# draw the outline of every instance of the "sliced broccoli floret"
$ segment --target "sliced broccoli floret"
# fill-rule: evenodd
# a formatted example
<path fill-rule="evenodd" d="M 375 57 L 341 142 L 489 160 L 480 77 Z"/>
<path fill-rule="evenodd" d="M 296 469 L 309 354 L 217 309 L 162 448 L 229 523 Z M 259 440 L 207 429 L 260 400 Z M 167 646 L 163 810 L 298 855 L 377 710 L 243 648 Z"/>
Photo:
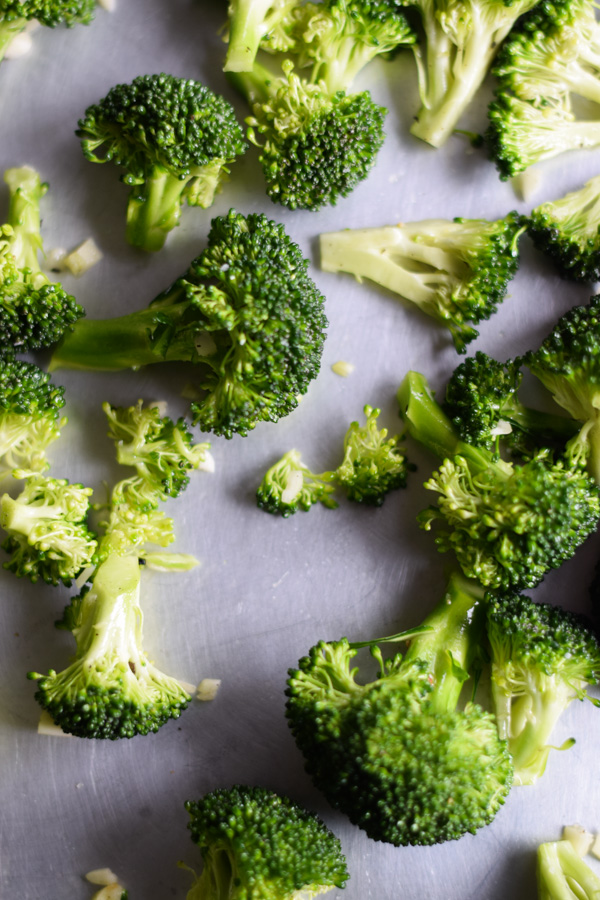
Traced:
<path fill-rule="evenodd" d="M 465 352 L 466 344 L 479 335 L 473 325 L 491 316 L 505 296 L 508 283 L 515 275 L 519 263 L 518 240 L 525 227 L 519 215 L 514 212 L 495 222 L 479 219 L 427 220 L 394 226 L 364 229 L 350 229 L 320 235 L 321 265 L 326 272 L 349 272 L 359 279 L 367 278 L 416 305 L 425 313 L 448 328 L 458 352 Z"/>
<path fill-rule="evenodd" d="M 34 20 L 47 27 L 55 27 L 63 24 L 69 27 L 79 24 L 89 24 L 92 20 L 97 0 L 0 0 L 0 61 L 2 60 L 9 45 L 16 36 L 25 29 L 28 23 Z"/>
<path fill-rule="evenodd" d="M 384 139 L 383 126 L 386 110 L 373 102 L 368 92 L 349 94 L 340 91 L 331 95 L 323 83 L 316 84 L 300 78 L 294 73 L 292 62 L 288 60 L 282 65 L 283 75 L 275 76 L 257 62 L 250 73 L 237 73 L 230 76 L 232 83 L 249 102 L 253 115 L 246 121 L 251 126 L 247 137 L 260 148 L 260 159 L 266 183 L 267 193 L 272 200 L 292 209 L 301 208 L 315 211 L 348 195 L 369 173 Z"/>
<path fill-rule="evenodd" d="M 494 589 L 515 590 L 536 586 L 550 569 L 559 567 L 596 528 L 600 514 L 600 489 L 580 465 L 560 459 L 554 463 L 547 451 L 541 451 L 521 466 L 504 461 L 491 452 L 460 440 L 451 423 L 434 399 L 424 376 L 410 371 L 398 391 L 399 408 L 411 435 L 444 461 L 424 486 L 439 494 L 437 505 L 424 510 L 418 518 L 420 526 L 429 531 L 434 523 L 441 523 L 435 542 L 441 552 L 452 550 L 465 574 Z"/>
<path fill-rule="evenodd" d="M 551 747 L 547 743 L 560 716 L 573 699 L 585 699 L 587 685 L 597 683 L 600 671 L 600 647 L 589 626 L 579 617 L 558 607 L 535 603 L 526 596 L 502 597 L 489 596 L 487 603 L 487 630 L 491 651 L 492 673 L 492 692 L 500 737 L 507 739 L 514 766 L 516 784 L 532 784 L 543 774 Z"/>
<path fill-rule="evenodd" d="M 307 273 L 308 262 L 297 245 L 290 240 L 284 229 L 261 214 L 241 215 L 232 210 L 228 215 L 213 220 L 206 250 L 192 262 L 189 271 L 145 310 L 112 320 L 82 320 L 55 352 L 50 367 L 115 370 L 168 361 L 186 361 L 195 363 L 197 401 L 191 402 L 192 421 L 202 429 L 231 437 L 234 432 L 244 435 L 260 421 L 275 421 L 292 411 L 318 372 L 327 323 L 323 309 L 324 299 Z"/>
<path fill-rule="evenodd" d="M 193 842 L 199 846 L 203 861 L 203 870 L 187 895 L 190 900 L 294 900 L 301 897 L 310 900 L 335 888 L 344 888 L 348 877 L 345 859 L 339 841 L 320 819 L 288 798 L 261 787 L 235 785 L 231 788 L 214 790 L 197 802 L 186 801 L 185 807 L 190 816 L 189 828 Z"/>
<path fill-rule="evenodd" d="M 42 248 L 40 228 L 40 201 L 47 189 L 47 185 L 41 182 L 39 174 L 30 166 L 8 169 L 3 177 L 9 188 L 9 209 L 7 223 L 0 227 L 0 347 L 6 352 L 34 350 L 51 346 L 84 314 L 82 307 L 58 284 L 50 281 L 40 267 L 38 255 Z"/>
<path fill-rule="evenodd" d="M 227 53 L 223 71 L 246 72 L 251 71 L 259 48 L 274 51 L 289 51 L 294 45 L 294 39 L 292 35 L 294 24 L 294 13 L 301 5 L 301 0 L 233 0 L 229 3 L 228 18 L 229 28 Z"/>
<path fill-rule="evenodd" d="M 411 640 L 408 651 L 384 663 L 377 640 L 353 644 L 345 640 L 319 643 L 289 672 L 286 715 L 298 746 L 302 751 L 309 774 L 331 803 L 374 838 L 398 845 L 419 844 L 426 845 L 459 838 L 490 823 L 507 796 L 512 782 L 512 763 L 505 742 L 499 739 L 494 717 L 471 701 L 462 710 L 457 707 L 464 683 L 475 666 L 482 642 L 481 617 L 476 610 L 483 593 L 479 586 L 454 575 L 440 603 L 416 630 L 386 640 Z M 359 684 L 352 662 L 360 646 L 370 646 L 381 667 L 378 678 Z"/>
<path fill-rule="evenodd" d="M 596 875 L 575 850 L 570 841 L 563 840 L 541 844 L 538 848 L 537 859 L 537 872 L 538 900 L 593 900 L 600 896 L 600 878 Z"/>
<path fill-rule="evenodd" d="M 129 84 L 118 84 L 100 102 L 88 108 L 77 130 L 86 160 L 97 163 L 112 161 L 125 170 L 121 180 L 132 188 L 128 204 L 126 237 L 130 244 L 148 251 L 161 250 L 168 233 L 179 223 L 182 203 L 208 208 L 228 171 L 227 166 L 246 150 L 241 128 L 229 103 L 199 82 L 164 74 L 139 76 Z"/>
<path fill-rule="evenodd" d="M 294 449 L 284 454 L 265 474 L 257 491 L 257 505 L 267 512 L 288 517 L 299 510 L 307 510 L 318 501 L 328 508 L 336 508 L 338 504 L 332 495 L 335 491 L 334 472 L 315 474 L 302 462 L 300 452 Z"/>
<path fill-rule="evenodd" d="M 93 562 L 97 546 L 95 537 L 86 524 L 92 490 L 80 484 L 70 484 L 67 480 L 51 478 L 38 474 L 27 477 L 23 490 L 15 500 L 5 493 L 0 500 L 0 524 L 8 535 L 1 546 L 11 557 L 3 566 L 19 577 L 27 577 L 34 583 L 40 579 L 54 586 L 62 582 L 67 585 Z"/>

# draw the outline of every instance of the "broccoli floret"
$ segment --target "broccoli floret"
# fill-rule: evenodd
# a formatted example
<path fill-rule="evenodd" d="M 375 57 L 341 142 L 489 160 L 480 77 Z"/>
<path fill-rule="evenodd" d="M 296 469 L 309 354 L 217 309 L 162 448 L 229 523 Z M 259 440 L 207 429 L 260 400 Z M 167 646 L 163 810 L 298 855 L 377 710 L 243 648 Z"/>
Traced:
<path fill-rule="evenodd" d="M 10 475 L 17 469 L 31 472 L 42 471 L 48 467 L 46 448 L 60 436 L 60 430 L 66 423 L 66 417 L 60 417 L 60 411 L 64 406 L 64 388 L 54 385 L 49 376 L 34 364 L 0 355 L 0 480 Z"/>
<path fill-rule="evenodd" d="M 223 71 L 246 72 L 251 71 L 259 48 L 274 51 L 287 51 L 293 48 L 294 14 L 301 4 L 301 0 L 233 0 L 229 3 L 228 18 L 229 28 L 227 53 Z"/>
<path fill-rule="evenodd" d="M 203 870 L 187 895 L 189 900 L 294 900 L 301 897 L 309 900 L 334 888 L 344 888 L 348 877 L 345 859 L 339 841 L 320 819 L 288 798 L 263 788 L 236 785 L 231 788 L 212 791 L 197 802 L 186 801 L 185 807 L 190 816 L 189 828 L 192 840 L 200 849 L 203 861 Z"/>
<path fill-rule="evenodd" d="M 284 454 L 265 474 L 257 491 L 257 505 L 267 512 L 280 515 L 286 518 L 300 510 L 306 511 L 318 501 L 328 508 L 335 508 L 339 505 L 332 495 L 335 491 L 334 472 L 315 474 L 302 462 L 300 452 L 294 449 Z"/>
<path fill-rule="evenodd" d="M 600 176 L 596 176 L 585 184 L 583 188 L 554 201 L 549 201 L 531 211 L 527 230 L 535 246 L 552 260 L 561 276 L 567 279 L 584 282 L 596 282 L 600 280 Z"/>
<path fill-rule="evenodd" d="M 275 76 L 257 62 L 250 73 L 237 73 L 230 76 L 232 83 L 249 102 L 253 115 L 246 121 L 251 126 L 247 137 L 261 149 L 259 159 L 265 176 L 267 195 L 274 201 L 292 209 L 301 208 L 315 211 L 328 204 L 334 205 L 339 198 L 347 196 L 368 174 L 373 165 L 384 138 L 383 123 L 387 111 L 373 102 L 368 92 L 349 94 L 340 91 L 331 95 L 323 83 L 316 84 L 298 77 L 293 71 L 293 64 L 288 60 L 282 64 L 283 75 Z"/>
<path fill-rule="evenodd" d="M 305 757 L 307 771 L 331 803 L 367 832 L 371 838 L 399 845 L 418 844 L 427 845 L 458 838 L 491 822 L 508 794 L 512 781 L 512 763 L 505 742 L 499 739 L 494 717 L 472 701 L 460 710 L 457 706 L 464 683 L 475 666 L 482 640 L 482 621 L 476 609 L 483 593 L 477 584 L 453 575 L 440 603 L 418 629 L 385 640 L 411 640 L 408 651 L 384 663 L 377 641 L 352 644 L 345 639 L 328 643 L 321 641 L 289 672 L 286 715 L 298 746 Z M 350 666 L 360 646 L 370 646 L 381 667 L 379 676 L 365 684 L 356 681 L 357 669 Z"/>
<path fill-rule="evenodd" d="M 97 0 L 0 0 L 0 62 L 10 44 L 17 35 L 24 30 L 29 22 L 34 20 L 47 27 L 55 27 L 63 24 L 69 27 L 79 24 L 89 24 L 92 20 Z"/>
<path fill-rule="evenodd" d="M 38 254 L 42 247 L 40 228 L 40 201 L 47 189 L 47 185 L 41 182 L 39 174 L 29 166 L 6 170 L 4 179 L 9 188 L 9 208 L 7 224 L 0 226 L 0 346 L 5 351 L 26 351 L 49 347 L 84 314 L 82 307 L 57 283 L 51 282 L 41 270 Z"/>
<path fill-rule="evenodd" d="M 526 596 L 501 597 L 489 596 L 487 602 L 487 632 L 491 650 L 492 676 L 492 692 L 500 737 L 507 739 L 514 766 L 516 784 L 532 784 L 543 774 L 551 747 L 546 744 L 559 717 L 573 699 L 585 699 L 587 685 L 597 683 L 600 671 L 600 647 L 589 626 L 579 617 L 558 607 L 535 603 Z"/>
<path fill-rule="evenodd" d="M 543 843 L 538 847 L 537 860 L 537 870 L 538 900 L 593 900 L 600 895 L 600 879 L 590 868 L 576 851 L 569 840 Z"/>
<path fill-rule="evenodd" d="M 3 566 L 19 577 L 27 577 L 34 583 L 41 579 L 51 585 L 68 584 L 93 562 L 97 545 L 95 537 L 86 524 L 92 490 L 80 484 L 70 484 L 67 480 L 51 478 L 38 474 L 27 477 L 23 490 L 15 500 L 5 493 L 0 500 L 0 524 L 8 535 L 1 546 L 11 557 Z"/>
<path fill-rule="evenodd" d="M 596 528 L 600 514 L 600 489 L 580 465 L 560 459 L 554 463 L 547 451 L 541 451 L 521 466 L 500 459 L 493 453 L 460 440 L 450 421 L 433 398 L 425 377 L 410 371 L 398 391 L 400 410 L 410 434 L 444 461 L 424 486 L 439 494 L 437 505 L 424 510 L 417 518 L 421 527 L 428 531 L 439 520 L 442 524 L 435 541 L 440 552 L 453 551 L 464 573 L 490 588 L 510 591 L 536 586 L 550 569 L 559 567 Z"/>
<path fill-rule="evenodd" d="M 428 220 L 381 228 L 353 229 L 320 234 L 321 267 L 327 272 L 349 272 L 358 279 L 367 278 L 418 306 L 422 311 L 447 327 L 458 352 L 465 352 L 466 344 L 479 335 L 473 325 L 491 316 L 505 296 L 508 283 L 515 275 L 519 264 L 518 241 L 525 227 L 517 213 L 513 212 L 495 222 L 474 219 Z"/>
<path fill-rule="evenodd" d="M 324 299 L 307 273 L 308 262 L 297 245 L 290 240 L 284 229 L 261 214 L 241 215 L 232 210 L 227 216 L 213 219 L 206 250 L 192 262 L 189 271 L 145 310 L 112 320 L 82 320 L 55 352 L 50 367 L 115 370 L 168 361 L 186 361 L 195 363 L 198 400 L 191 403 L 192 421 L 202 429 L 231 437 L 234 432 L 244 435 L 260 421 L 275 421 L 292 411 L 318 372 L 327 323 L 323 309 Z"/>
<path fill-rule="evenodd" d="M 490 106 L 487 136 L 491 155 L 503 179 L 510 177 L 536 162 L 553 157 L 568 150 L 596 147 L 600 142 L 600 124 L 593 117 L 588 121 L 578 118 L 573 109 L 573 102 L 578 96 L 596 104 L 600 103 L 600 26 L 596 20 L 594 7 L 585 0 L 557 0 L 551 3 L 540 3 L 519 22 L 500 51 L 494 70 L 498 83 L 495 99 Z"/>
<path fill-rule="evenodd" d="M 130 244 L 150 252 L 161 250 L 169 232 L 178 224 L 184 201 L 193 206 L 208 208 L 228 171 L 227 166 L 245 152 L 246 146 L 241 128 L 229 103 L 198 82 L 165 74 L 136 77 L 130 84 L 118 84 L 100 102 L 88 108 L 77 130 L 86 160 L 97 163 L 112 161 L 125 170 L 121 180 L 132 188 L 128 203 L 126 237 Z"/>

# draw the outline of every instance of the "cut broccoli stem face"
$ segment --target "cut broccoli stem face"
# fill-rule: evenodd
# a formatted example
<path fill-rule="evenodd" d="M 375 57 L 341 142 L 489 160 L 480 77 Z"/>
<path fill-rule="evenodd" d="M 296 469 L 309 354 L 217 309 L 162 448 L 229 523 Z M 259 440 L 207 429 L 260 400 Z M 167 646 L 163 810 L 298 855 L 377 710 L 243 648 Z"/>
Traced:
<path fill-rule="evenodd" d="M 538 900 L 593 900 L 600 895 L 600 879 L 575 850 L 571 842 L 566 840 L 541 844 L 538 848 L 537 861 Z"/>

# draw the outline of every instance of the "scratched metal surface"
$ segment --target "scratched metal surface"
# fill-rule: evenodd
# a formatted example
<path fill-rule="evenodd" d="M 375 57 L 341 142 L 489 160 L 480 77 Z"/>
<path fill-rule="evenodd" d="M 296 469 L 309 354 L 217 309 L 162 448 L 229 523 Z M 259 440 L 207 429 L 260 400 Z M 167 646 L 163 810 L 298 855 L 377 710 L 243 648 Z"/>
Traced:
<path fill-rule="evenodd" d="M 129 249 L 122 238 L 126 193 L 113 168 L 86 164 L 73 133 L 78 117 L 112 85 L 143 73 L 163 71 L 202 79 L 234 100 L 220 71 L 223 48 L 217 33 L 225 5 L 179 0 L 119 0 L 115 13 L 99 12 L 91 28 L 35 32 L 33 54 L 0 68 L 0 167 L 32 163 L 51 184 L 43 206 L 45 247 L 72 246 L 91 234 L 105 254 L 101 263 L 78 282 L 65 280 L 93 317 L 139 308 L 182 271 L 202 247 L 212 212 L 260 210 L 281 221 L 314 261 L 313 275 L 326 295 L 330 329 L 321 373 L 296 412 L 277 425 L 261 425 L 246 439 L 212 440 L 217 472 L 195 477 L 186 495 L 169 505 L 180 535 L 178 547 L 201 558 L 202 567 L 187 575 L 144 575 L 146 649 L 164 670 L 194 684 L 205 676 L 223 679 L 217 701 L 194 705 L 154 736 L 110 743 L 37 736 L 38 708 L 25 672 L 65 666 L 73 647 L 67 634 L 52 627 L 68 597 L 67 589 L 33 586 L 0 572 L 0 897 L 28 900 L 84 900 L 94 892 L 81 878 L 91 868 L 110 866 L 128 886 L 132 900 L 184 897 L 190 878 L 175 863 L 199 864 L 186 830 L 183 801 L 232 782 L 263 784 L 288 794 L 320 814 L 341 838 L 352 874 L 345 900 L 504 900 L 530 900 L 534 893 L 534 849 L 538 842 L 557 837 L 563 824 L 575 821 L 600 830 L 598 764 L 600 717 L 590 704 L 573 703 L 561 724 L 556 743 L 573 734 L 578 742 L 570 752 L 552 754 L 545 777 L 536 787 L 515 789 L 494 824 L 478 834 L 439 847 L 399 849 L 373 842 L 333 811 L 311 785 L 284 721 L 285 671 L 320 638 L 361 638 L 411 626 L 436 602 L 444 585 L 445 560 L 413 520 L 428 500 L 421 486 L 428 469 L 423 458 L 409 489 L 391 496 L 380 511 L 342 505 L 336 512 L 316 508 L 284 522 L 256 510 L 252 497 L 263 470 L 284 451 L 295 445 L 316 468 L 336 465 L 343 431 L 366 402 L 382 406 L 385 425 L 397 429 L 394 391 L 408 368 L 420 368 L 440 387 L 458 360 L 444 333 L 375 288 L 318 272 L 317 232 L 438 216 L 500 216 L 513 207 L 527 209 L 480 152 L 470 153 L 458 137 L 436 152 L 406 134 L 417 103 L 411 56 L 365 71 L 362 82 L 389 110 L 386 142 L 372 176 L 336 208 L 317 214 L 280 210 L 265 197 L 254 153 L 238 164 L 212 211 L 188 210 L 162 253 L 148 258 Z M 186 409 L 178 393 L 183 373 L 152 370 L 119 375 L 57 373 L 67 388 L 69 424 L 53 453 L 53 473 L 89 483 L 102 497 L 102 482 L 116 476 L 100 404 L 167 398 L 173 416 Z M 589 296 L 589 289 L 561 283 L 524 241 L 522 268 L 506 301 L 472 346 L 503 357 L 534 347 L 560 313 Z M 592 539 L 567 566 L 546 579 L 536 595 L 584 611 L 598 543 Z M 545 166 L 533 204 L 577 187 L 598 171 L 599 153 L 580 153 Z M 354 363 L 354 373 L 344 380 L 330 368 L 340 358 Z M 487 93 L 469 116 L 469 125 L 482 128 Z M 0 209 L 6 211 L 6 194 L 0 186 Z"/>

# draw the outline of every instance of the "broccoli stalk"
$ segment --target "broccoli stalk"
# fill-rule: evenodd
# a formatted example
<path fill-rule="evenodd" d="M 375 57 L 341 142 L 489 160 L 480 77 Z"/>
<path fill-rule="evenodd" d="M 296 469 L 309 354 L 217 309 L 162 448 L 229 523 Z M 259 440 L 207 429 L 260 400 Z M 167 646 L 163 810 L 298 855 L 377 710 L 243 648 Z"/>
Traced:
<path fill-rule="evenodd" d="M 230 0 L 228 16 L 229 24 L 228 47 L 223 71 L 240 72 L 251 71 L 260 45 L 267 49 L 287 50 L 294 42 L 286 41 L 282 47 L 278 41 L 276 47 L 272 47 L 273 32 L 278 34 L 281 26 L 290 16 L 299 5 L 299 0 Z"/>
<path fill-rule="evenodd" d="M 87 24 L 91 22 L 96 5 L 96 0 L 3 0 L 2 7 L 0 11 L 0 61 L 4 58 L 7 48 L 17 35 L 22 32 L 30 21 L 36 21 L 45 26 L 52 27 L 63 24 L 69 27 L 79 24 Z"/>
<path fill-rule="evenodd" d="M 427 220 L 394 226 L 325 233 L 320 236 L 321 267 L 328 272 L 347 272 L 359 279 L 368 278 L 413 304 L 450 330 L 457 352 L 465 352 L 466 344 L 479 335 L 473 325 L 491 316 L 506 294 L 508 282 L 514 277 L 519 263 L 518 240 L 525 228 L 516 212 L 496 222 L 463 219 L 447 220 Z"/>
<path fill-rule="evenodd" d="M 411 642 L 403 659 L 399 653 L 384 664 L 379 641 L 350 643 L 345 639 L 335 642 L 320 642 L 289 672 L 286 715 L 310 776 L 331 802 L 373 838 L 398 845 L 429 844 L 456 839 L 491 822 L 508 793 L 512 782 L 512 763 L 505 743 L 499 739 L 494 718 L 473 702 L 457 710 L 464 683 L 479 663 L 483 619 L 477 608 L 484 594 L 479 585 L 454 575 L 441 601 L 417 629 L 384 640 Z M 357 669 L 350 665 L 360 647 L 368 646 L 381 665 L 378 677 L 365 684 L 356 682 Z"/>
<path fill-rule="evenodd" d="M 538 847 L 537 862 L 538 900 L 593 900 L 600 896 L 600 878 L 596 875 L 575 850 L 570 841 L 564 840 L 542 844 Z"/>

